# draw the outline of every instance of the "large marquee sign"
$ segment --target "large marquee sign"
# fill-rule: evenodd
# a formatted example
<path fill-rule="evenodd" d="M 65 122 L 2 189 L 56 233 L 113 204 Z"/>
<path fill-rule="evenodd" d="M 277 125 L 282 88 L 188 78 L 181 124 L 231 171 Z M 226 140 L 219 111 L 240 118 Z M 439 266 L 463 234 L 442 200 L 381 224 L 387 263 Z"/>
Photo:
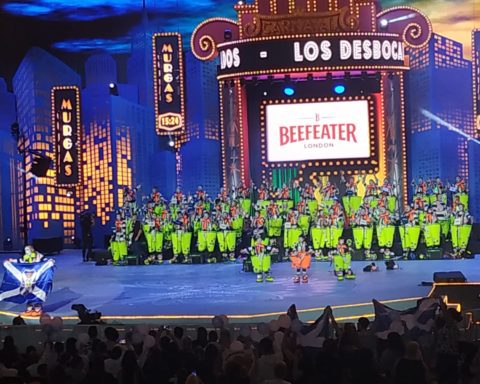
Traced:
<path fill-rule="evenodd" d="M 245 36 L 249 37 L 268 36 L 282 36 L 300 34 L 311 34 L 317 32 L 325 33 L 340 32 L 353 32 L 359 29 L 359 19 L 350 13 L 350 10 L 346 5 L 336 10 L 321 12 L 306 12 L 300 9 L 295 9 L 291 14 L 264 15 L 258 14 L 254 16 L 252 20 L 245 25 Z"/>
<path fill-rule="evenodd" d="M 351 34 L 347 36 L 321 36 L 294 38 L 249 39 L 237 42 L 219 44 L 220 67 L 218 71 L 219 79 L 232 76 L 239 76 L 258 75 L 268 73 L 332 70 L 389 69 L 408 69 L 405 59 L 404 44 L 398 35 L 390 34 Z"/>
<path fill-rule="evenodd" d="M 159 135 L 180 134 L 184 131 L 185 108 L 184 105 L 184 86 L 183 59 L 181 35 L 177 33 L 156 33 L 153 37 L 154 88 L 155 104 L 156 130 Z"/>
<path fill-rule="evenodd" d="M 63 186 L 73 186 L 79 184 L 81 180 L 81 137 L 80 110 L 79 89 L 75 86 L 66 86 L 64 87 L 54 87 L 52 90 L 52 122 L 54 142 L 55 172 L 56 185 Z"/>
<path fill-rule="evenodd" d="M 337 159 L 361 159 L 370 157 L 369 105 L 367 100 L 354 100 L 352 101 L 341 101 L 291 104 L 275 104 L 266 106 L 267 162 L 282 162 Z"/>
<path fill-rule="evenodd" d="M 218 60 L 217 75 L 220 91 L 220 121 L 222 136 L 223 185 L 228 188 L 276 177 L 284 171 L 297 170 L 299 175 L 338 175 L 341 168 L 346 174 L 361 173 L 375 173 L 379 177 L 391 177 L 406 202 L 407 178 L 403 75 L 409 68 L 407 50 L 423 49 L 432 37 L 432 27 L 428 18 L 415 8 L 404 6 L 382 9 L 379 0 L 252 0 L 238 2 L 234 7 L 237 16 L 233 19 L 214 17 L 203 21 L 193 31 L 190 44 L 193 55 L 201 61 Z M 333 82 L 341 78 L 345 84 L 342 92 Z M 373 82 L 364 81 L 376 76 Z M 281 80 L 283 89 L 277 88 Z"/>

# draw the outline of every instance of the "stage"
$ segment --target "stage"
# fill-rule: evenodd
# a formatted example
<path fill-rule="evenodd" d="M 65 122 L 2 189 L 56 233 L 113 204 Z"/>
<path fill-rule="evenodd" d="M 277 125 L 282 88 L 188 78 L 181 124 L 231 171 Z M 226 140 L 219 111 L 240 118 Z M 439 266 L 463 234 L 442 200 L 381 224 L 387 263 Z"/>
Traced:
<path fill-rule="evenodd" d="M 362 315 L 372 315 L 371 299 L 386 301 L 394 308 L 406 308 L 414 305 L 416 298 L 427 295 L 431 287 L 419 285 L 423 281 L 432 281 L 434 271 L 463 271 L 469 282 L 480 281 L 480 260 L 455 260 L 399 261 L 400 270 L 386 271 L 383 262 L 377 262 L 382 270 L 372 273 L 363 273 L 362 269 L 366 262 L 353 262 L 353 268 L 357 275 L 357 280 L 338 282 L 332 272 L 332 268 L 328 262 L 312 263 L 309 284 L 293 285 L 292 280 L 292 271 L 289 263 L 278 263 L 273 265 L 272 272 L 275 279 L 274 283 L 256 283 L 254 274 L 242 272 L 242 264 L 131 266 L 97 266 L 93 263 L 82 263 L 80 251 L 66 250 L 55 257 L 57 268 L 54 280 L 54 287 L 45 304 L 45 311 L 54 316 L 61 316 L 74 323 L 77 314 L 69 308 L 72 304 L 81 303 L 93 310 L 101 311 L 107 321 L 123 323 L 143 321 L 153 323 L 209 323 L 212 316 L 218 314 L 226 314 L 235 322 L 257 322 L 268 321 L 285 312 L 291 304 L 296 303 L 302 320 L 307 321 L 315 319 L 326 305 L 334 306 L 334 315 L 344 322 Z M 24 311 L 24 305 L 0 302 L 1 319 L 2 323 L 10 323 L 12 314 Z M 8 256 L 3 255 L 2 261 Z"/>

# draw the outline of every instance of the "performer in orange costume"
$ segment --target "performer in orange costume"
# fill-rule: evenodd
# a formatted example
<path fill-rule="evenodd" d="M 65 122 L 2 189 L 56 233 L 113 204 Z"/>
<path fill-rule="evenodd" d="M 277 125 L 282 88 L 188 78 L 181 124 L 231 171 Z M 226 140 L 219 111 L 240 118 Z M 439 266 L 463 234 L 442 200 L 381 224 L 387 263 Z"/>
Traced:
<path fill-rule="evenodd" d="M 301 281 L 304 283 L 308 283 L 308 278 L 307 271 L 311 265 L 311 251 L 307 249 L 306 242 L 301 238 L 299 242 L 297 247 L 291 251 L 290 256 L 291 263 L 292 267 L 296 272 L 292 281 L 297 284 Z"/>

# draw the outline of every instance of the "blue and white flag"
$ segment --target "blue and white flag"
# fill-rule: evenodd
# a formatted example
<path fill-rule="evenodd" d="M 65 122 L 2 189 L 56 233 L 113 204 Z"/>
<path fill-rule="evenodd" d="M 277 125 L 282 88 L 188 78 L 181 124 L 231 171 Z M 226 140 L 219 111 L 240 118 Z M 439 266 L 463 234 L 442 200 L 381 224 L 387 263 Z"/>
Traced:
<path fill-rule="evenodd" d="M 440 306 L 440 302 L 438 298 L 424 298 L 417 301 L 417 306 L 402 311 L 393 309 L 375 300 L 373 302 L 375 313 L 375 320 L 373 326 L 376 336 L 382 339 L 387 339 L 389 333 L 395 332 L 401 335 L 405 334 L 405 329 L 410 332 L 419 333 L 430 332 L 433 328 L 437 312 Z"/>
<path fill-rule="evenodd" d="M 321 348 L 325 340 L 326 339 L 333 336 L 334 327 L 333 325 L 335 321 L 333 315 L 331 307 L 327 306 L 324 310 L 323 314 L 312 324 L 303 327 L 298 335 L 297 334 L 299 344 L 304 347 Z"/>
<path fill-rule="evenodd" d="M 5 261 L 3 265 L 5 269 L 2 284 L 0 288 L 0 301 L 6 301 L 20 304 L 27 302 L 45 302 L 48 294 L 52 291 L 54 271 L 55 267 L 54 260 L 50 260 L 34 263 L 20 263 Z"/>

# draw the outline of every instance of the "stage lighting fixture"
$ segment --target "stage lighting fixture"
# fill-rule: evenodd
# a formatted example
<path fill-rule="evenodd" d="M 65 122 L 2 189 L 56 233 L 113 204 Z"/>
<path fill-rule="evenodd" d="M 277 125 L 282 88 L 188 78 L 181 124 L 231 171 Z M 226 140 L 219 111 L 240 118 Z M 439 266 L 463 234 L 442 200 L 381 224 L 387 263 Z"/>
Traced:
<path fill-rule="evenodd" d="M 233 35 L 231 30 L 227 29 L 225 30 L 224 31 L 224 41 L 230 41 L 232 39 Z"/>
<path fill-rule="evenodd" d="M 291 96 L 295 94 L 295 92 L 294 88 L 290 86 L 286 86 L 283 90 L 283 93 L 287 96 Z"/>
<path fill-rule="evenodd" d="M 48 157 L 44 156 L 42 156 L 34 155 L 33 157 L 32 164 L 30 170 L 31 173 L 38 177 L 45 177 L 52 163 L 52 159 Z"/>
<path fill-rule="evenodd" d="M 307 81 L 313 81 L 313 74 L 308 74 L 307 77 Z"/>
<path fill-rule="evenodd" d="M 11 238 L 10 237 L 6 237 L 4 241 L 3 246 L 4 251 L 12 251 L 13 247 L 13 243 Z"/>
<path fill-rule="evenodd" d="M 344 93 L 346 89 L 344 85 L 340 84 L 336 84 L 338 85 L 335 85 L 333 89 L 336 94 L 340 94 L 339 95 Z"/>
<path fill-rule="evenodd" d="M 115 96 L 119 96 L 118 85 L 112 82 L 110 83 L 109 84 L 109 90 L 111 95 Z"/>

